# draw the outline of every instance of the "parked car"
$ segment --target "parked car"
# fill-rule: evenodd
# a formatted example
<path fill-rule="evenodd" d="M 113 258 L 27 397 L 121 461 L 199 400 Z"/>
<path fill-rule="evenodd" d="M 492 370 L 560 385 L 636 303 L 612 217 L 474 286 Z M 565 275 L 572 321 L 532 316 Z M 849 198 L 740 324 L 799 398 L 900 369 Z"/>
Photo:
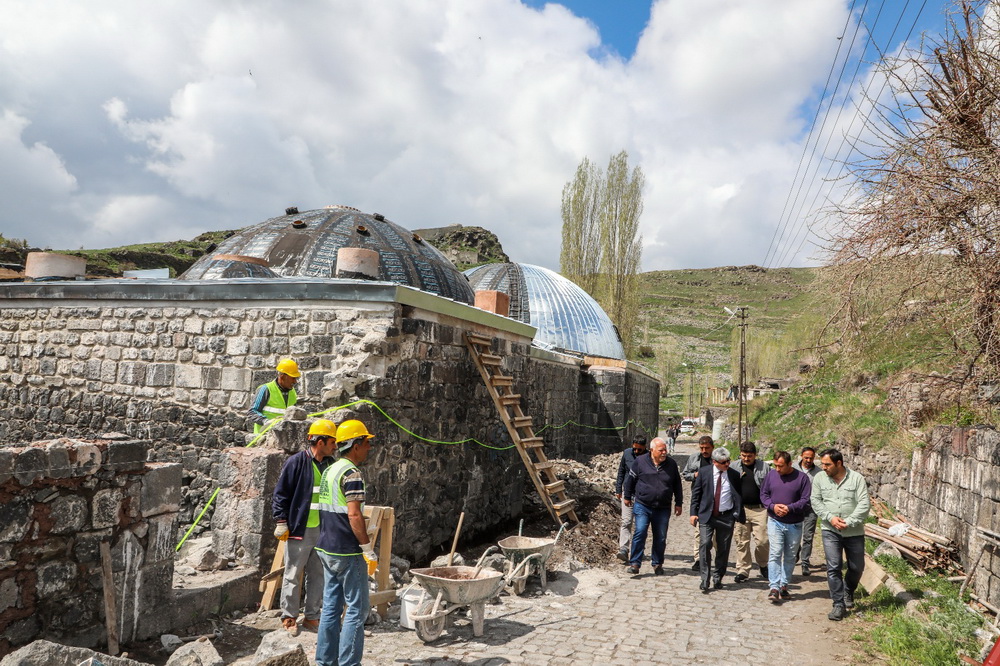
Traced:
<path fill-rule="evenodd" d="M 681 420 L 680 429 L 681 434 L 690 434 L 695 432 L 697 428 L 697 424 L 693 420 L 687 419 Z"/>

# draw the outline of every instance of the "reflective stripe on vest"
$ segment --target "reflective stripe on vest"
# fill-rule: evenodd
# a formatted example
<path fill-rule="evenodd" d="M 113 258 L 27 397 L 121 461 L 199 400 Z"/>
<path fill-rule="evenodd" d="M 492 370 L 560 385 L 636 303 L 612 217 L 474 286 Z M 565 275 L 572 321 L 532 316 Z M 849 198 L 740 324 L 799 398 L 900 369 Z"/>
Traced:
<path fill-rule="evenodd" d="M 306 526 L 308 528 L 313 528 L 318 527 L 320 523 L 319 510 L 319 492 L 322 475 L 315 461 L 312 462 L 314 482 Z"/>
<path fill-rule="evenodd" d="M 348 508 L 346 499 L 341 484 L 342 479 L 347 472 L 358 468 L 351 461 L 342 457 L 325 470 L 321 478 L 318 500 L 318 510 L 323 511 L 342 514 L 346 516 Z"/>
<path fill-rule="evenodd" d="M 266 384 L 269 392 L 269 397 L 268 402 L 261 410 L 265 418 L 269 420 L 282 417 L 285 413 L 287 408 L 295 405 L 297 401 L 297 395 L 293 387 L 289 390 L 287 396 L 287 402 L 277 381 L 278 380 L 274 380 Z"/>

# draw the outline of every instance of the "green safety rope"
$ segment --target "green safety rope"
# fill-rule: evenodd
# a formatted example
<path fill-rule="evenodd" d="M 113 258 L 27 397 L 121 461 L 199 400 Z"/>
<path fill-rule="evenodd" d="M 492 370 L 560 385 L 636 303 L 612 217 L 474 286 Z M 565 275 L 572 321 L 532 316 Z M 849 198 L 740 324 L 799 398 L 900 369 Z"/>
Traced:
<path fill-rule="evenodd" d="M 450 441 L 436 440 L 422 436 L 410 430 L 394 419 L 377 404 L 371 400 L 359 399 L 343 405 L 329 408 L 316 413 L 308 414 L 309 418 L 317 418 L 332 412 L 350 408 L 360 404 L 367 404 L 373 408 L 399 429 L 418 440 L 429 444 L 444 445 L 458 445 L 473 443 L 488 449 L 499 451 L 507 450 L 514 448 L 513 444 L 500 447 L 486 444 L 474 438 Z M 624 426 L 604 427 L 590 426 L 571 420 L 559 425 L 546 425 L 535 431 L 538 435 L 547 429 L 560 430 L 571 425 L 596 430 L 614 431 L 623 430 L 633 424 L 646 433 L 652 432 L 640 422 L 630 419 Z M 207 510 L 213 503 L 220 489 L 217 487 L 191 526 L 177 545 L 174 551 L 179 551 L 190 535 L 197 526 Z M 261 431 L 245 447 L 253 447 L 274 427 L 279 423 L 282 419 L 270 419 Z"/>

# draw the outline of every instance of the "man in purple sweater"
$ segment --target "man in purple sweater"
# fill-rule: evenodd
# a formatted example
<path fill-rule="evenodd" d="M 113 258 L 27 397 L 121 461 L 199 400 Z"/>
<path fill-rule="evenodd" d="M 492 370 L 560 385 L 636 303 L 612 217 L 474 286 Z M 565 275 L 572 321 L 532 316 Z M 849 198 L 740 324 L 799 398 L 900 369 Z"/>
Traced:
<path fill-rule="evenodd" d="M 788 583 L 794 567 L 796 547 L 801 538 L 803 520 L 810 502 L 811 484 L 806 474 L 793 468 L 790 454 L 784 450 L 774 453 L 773 462 L 775 469 L 768 472 L 760 489 L 761 500 L 768 513 L 768 536 L 770 545 L 768 566 L 769 588 L 768 600 L 776 604 L 789 598 Z"/>

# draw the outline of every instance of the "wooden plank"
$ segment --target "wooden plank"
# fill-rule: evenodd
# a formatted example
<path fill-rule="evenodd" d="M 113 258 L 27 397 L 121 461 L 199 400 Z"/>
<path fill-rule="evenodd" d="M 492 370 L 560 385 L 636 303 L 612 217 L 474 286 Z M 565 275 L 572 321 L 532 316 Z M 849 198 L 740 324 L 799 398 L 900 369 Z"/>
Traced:
<path fill-rule="evenodd" d="M 103 540 L 100 544 L 100 550 L 102 569 L 102 582 L 106 621 L 108 654 L 115 657 L 119 652 L 116 601 L 110 549 L 110 544 Z"/>
<path fill-rule="evenodd" d="M 371 596 L 375 599 L 370 601 L 371 605 L 376 606 L 381 617 L 386 618 L 388 614 L 388 604 L 395 600 L 396 592 L 391 586 L 390 572 L 394 529 L 394 508 L 384 506 L 381 517 L 380 538 L 378 551 L 379 561 L 375 576 L 377 592 Z"/>
<path fill-rule="evenodd" d="M 369 593 L 369 605 L 378 607 L 379 613 L 384 618 L 387 616 L 382 613 L 387 612 L 388 606 L 390 603 L 394 602 L 397 596 L 397 591 L 393 589 Z"/>
<path fill-rule="evenodd" d="M 544 442 L 543 438 L 539 437 L 529 437 L 521 440 L 521 444 L 526 448 L 540 448 L 544 447 Z"/>
<path fill-rule="evenodd" d="M 282 583 L 282 578 L 277 578 L 269 580 L 265 583 L 260 608 L 262 610 L 270 610 L 274 609 L 276 600 L 280 591 Z M 272 572 L 284 568 L 285 540 L 279 540 L 270 571 Z"/>
<path fill-rule="evenodd" d="M 488 366 L 499 367 L 502 363 L 502 357 L 493 354 L 483 353 L 480 357 L 484 365 Z"/>
<path fill-rule="evenodd" d="M 512 421 L 515 427 L 520 429 L 524 428 L 533 427 L 533 420 L 531 416 L 517 416 L 512 419 Z"/>
<path fill-rule="evenodd" d="M 504 375 L 492 375 L 490 381 L 493 386 L 513 386 L 513 377 Z"/>
<path fill-rule="evenodd" d="M 551 496 L 565 491 L 565 483 L 562 479 L 544 486 Z"/>
<path fill-rule="evenodd" d="M 866 554 L 865 557 L 865 568 L 860 581 L 869 595 L 872 594 L 888 580 L 888 575 L 882 567 L 872 558 Z"/>
<path fill-rule="evenodd" d="M 558 514 L 563 515 L 574 509 L 575 505 L 575 499 L 568 499 L 553 503 L 554 508 Z"/>
<path fill-rule="evenodd" d="M 506 395 L 499 396 L 499 399 L 502 405 L 520 405 L 521 395 L 519 394 L 508 394 Z"/>
<path fill-rule="evenodd" d="M 493 339 L 476 333 L 466 332 L 466 338 L 470 344 L 490 347 L 492 344 Z"/>

